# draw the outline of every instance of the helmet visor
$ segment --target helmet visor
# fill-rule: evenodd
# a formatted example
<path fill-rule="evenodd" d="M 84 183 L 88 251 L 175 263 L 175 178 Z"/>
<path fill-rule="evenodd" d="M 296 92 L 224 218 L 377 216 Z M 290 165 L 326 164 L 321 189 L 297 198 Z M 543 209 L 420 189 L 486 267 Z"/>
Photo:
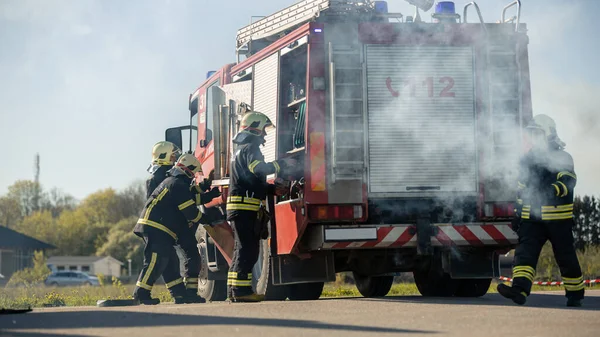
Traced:
<path fill-rule="evenodd" d="M 545 132 L 542 129 L 538 128 L 527 128 L 527 130 L 526 134 L 529 142 L 533 148 L 543 148 L 547 146 L 547 140 Z"/>

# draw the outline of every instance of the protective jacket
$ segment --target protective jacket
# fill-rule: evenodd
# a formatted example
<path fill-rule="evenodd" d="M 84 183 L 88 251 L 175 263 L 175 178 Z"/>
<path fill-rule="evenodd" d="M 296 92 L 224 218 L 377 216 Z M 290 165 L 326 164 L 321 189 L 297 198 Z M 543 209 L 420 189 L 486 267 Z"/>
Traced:
<path fill-rule="evenodd" d="M 147 191 L 146 198 L 149 198 L 152 193 L 161 182 L 165 180 L 168 175 L 168 171 L 174 166 L 171 165 L 167 165 L 163 166 L 159 166 L 149 179 L 146 182 Z"/>
<path fill-rule="evenodd" d="M 133 232 L 139 236 L 151 232 L 163 234 L 166 239 L 175 243 L 178 238 L 178 233 L 186 233 L 185 229 L 190 223 L 193 225 L 198 224 L 203 215 L 196 206 L 196 198 L 195 193 L 190 190 L 191 179 L 183 175 L 176 176 L 168 176 L 151 194 L 147 201 Z"/>
<path fill-rule="evenodd" d="M 549 221 L 571 219 L 573 214 L 574 189 L 577 179 L 574 169 L 573 157 L 563 150 L 556 150 L 546 151 L 532 150 L 522 157 L 520 164 L 516 215 L 522 219 Z"/>
<path fill-rule="evenodd" d="M 281 164 L 276 161 L 266 163 L 260 150 L 258 142 L 249 142 L 238 146 L 232 161 L 231 169 L 230 188 L 227 203 L 228 218 L 237 214 L 237 211 L 258 211 L 262 202 L 268 194 L 274 194 L 275 190 L 275 185 L 267 183 L 266 178 L 267 175 L 280 172 L 281 168 Z"/>

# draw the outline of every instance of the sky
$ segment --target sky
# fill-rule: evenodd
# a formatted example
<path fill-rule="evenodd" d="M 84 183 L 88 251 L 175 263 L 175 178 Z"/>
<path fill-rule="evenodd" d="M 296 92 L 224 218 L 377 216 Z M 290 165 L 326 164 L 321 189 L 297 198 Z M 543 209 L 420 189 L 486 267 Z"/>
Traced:
<path fill-rule="evenodd" d="M 205 79 L 207 72 L 235 62 L 235 32 L 250 22 L 251 16 L 267 15 L 294 3 L 294 0 L 230 0 L 226 1 L 178 0 L 0 0 L 0 141 L 4 149 L 0 179 L 0 196 L 15 180 L 34 178 L 34 156 L 39 153 L 41 160 L 40 180 L 46 190 L 55 187 L 80 199 L 93 192 L 109 187 L 119 190 L 137 180 L 146 178 L 153 144 L 163 138 L 166 127 L 188 124 L 187 101 L 190 93 Z M 534 114 L 545 113 L 557 120 L 559 136 L 567 143 L 566 150 L 572 154 L 579 179 L 575 194 L 600 194 L 600 116 L 595 103 L 600 92 L 600 68 L 597 62 L 600 46 L 595 15 L 600 11 L 600 1 L 590 0 L 560 1 L 555 0 L 522 0 L 521 21 L 528 25 L 531 78 Z M 488 0 L 479 2 L 484 20 L 491 23 L 499 20 L 502 8 L 510 1 Z M 390 11 L 412 16 L 415 10 L 403 0 L 388 1 Z M 430 12 L 420 14 L 422 19 L 430 21 Z M 476 20 L 475 11 L 469 11 L 469 21 Z M 459 13 L 467 1 L 457 1 Z"/>

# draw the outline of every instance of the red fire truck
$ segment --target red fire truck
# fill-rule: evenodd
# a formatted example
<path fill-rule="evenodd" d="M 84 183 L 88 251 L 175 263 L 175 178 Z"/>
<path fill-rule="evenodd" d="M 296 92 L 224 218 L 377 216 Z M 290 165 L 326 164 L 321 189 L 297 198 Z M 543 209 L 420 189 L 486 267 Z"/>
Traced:
<path fill-rule="evenodd" d="M 243 114 L 250 109 L 264 113 L 276 123 L 276 131 L 269 134 L 262 149 L 266 162 L 290 156 L 298 160 L 298 171 L 285 173 L 292 186 L 288 195 L 266 200 L 272 217 L 269 239 L 262 241 L 260 257 L 253 271 L 255 290 L 273 300 L 303 300 L 320 298 L 324 283 L 335 280 L 336 273 L 352 272 L 359 292 L 366 297 L 386 296 L 397 273 L 412 272 L 421 295 L 477 297 L 486 294 L 492 279 L 499 276 L 499 256 L 515 247 L 517 236 L 510 227 L 516 192 L 516 165 L 523 148 L 522 126 L 532 115 L 530 91 L 526 25 L 520 22 L 521 1 L 508 3 L 497 22 L 485 23 L 475 1 L 465 5 L 462 15 L 456 13 L 454 2 L 437 1 L 429 22 L 422 21 L 419 9 L 425 13 L 434 7 L 433 0 L 406 0 L 416 7 L 414 17 L 389 12 L 385 1 L 349 0 L 304 0 L 238 30 L 236 42 L 237 61 L 209 74 L 205 82 L 189 96 L 190 125 L 166 130 L 166 138 L 182 146 L 183 132 L 191 131 L 189 146 L 203 164 L 203 172 L 215 171 L 214 186 L 220 186 L 224 195 L 203 208 L 221 217 L 222 223 L 198 231 L 197 236 L 203 258 L 200 294 L 209 300 L 223 300 L 232 249 L 232 233 L 224 218 L 233 139 Z M 516 16 L 506 19 L 507 10 L 516 10 Z"/>

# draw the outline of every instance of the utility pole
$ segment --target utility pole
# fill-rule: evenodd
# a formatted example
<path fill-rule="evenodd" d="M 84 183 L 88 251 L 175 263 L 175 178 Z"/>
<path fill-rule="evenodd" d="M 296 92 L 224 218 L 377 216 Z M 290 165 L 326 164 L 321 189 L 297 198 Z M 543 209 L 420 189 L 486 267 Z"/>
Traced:
<path fill-rule="evenodd" d="M 41 187 L 39 179 L 40 177 L 40 157 L 39 153 L 36 153 L 34 164 L 34 180 L 35 186 L 34 185 L 33 205 L 33 211 L 38 210 L 40 209 L 41 193 Z"/>

